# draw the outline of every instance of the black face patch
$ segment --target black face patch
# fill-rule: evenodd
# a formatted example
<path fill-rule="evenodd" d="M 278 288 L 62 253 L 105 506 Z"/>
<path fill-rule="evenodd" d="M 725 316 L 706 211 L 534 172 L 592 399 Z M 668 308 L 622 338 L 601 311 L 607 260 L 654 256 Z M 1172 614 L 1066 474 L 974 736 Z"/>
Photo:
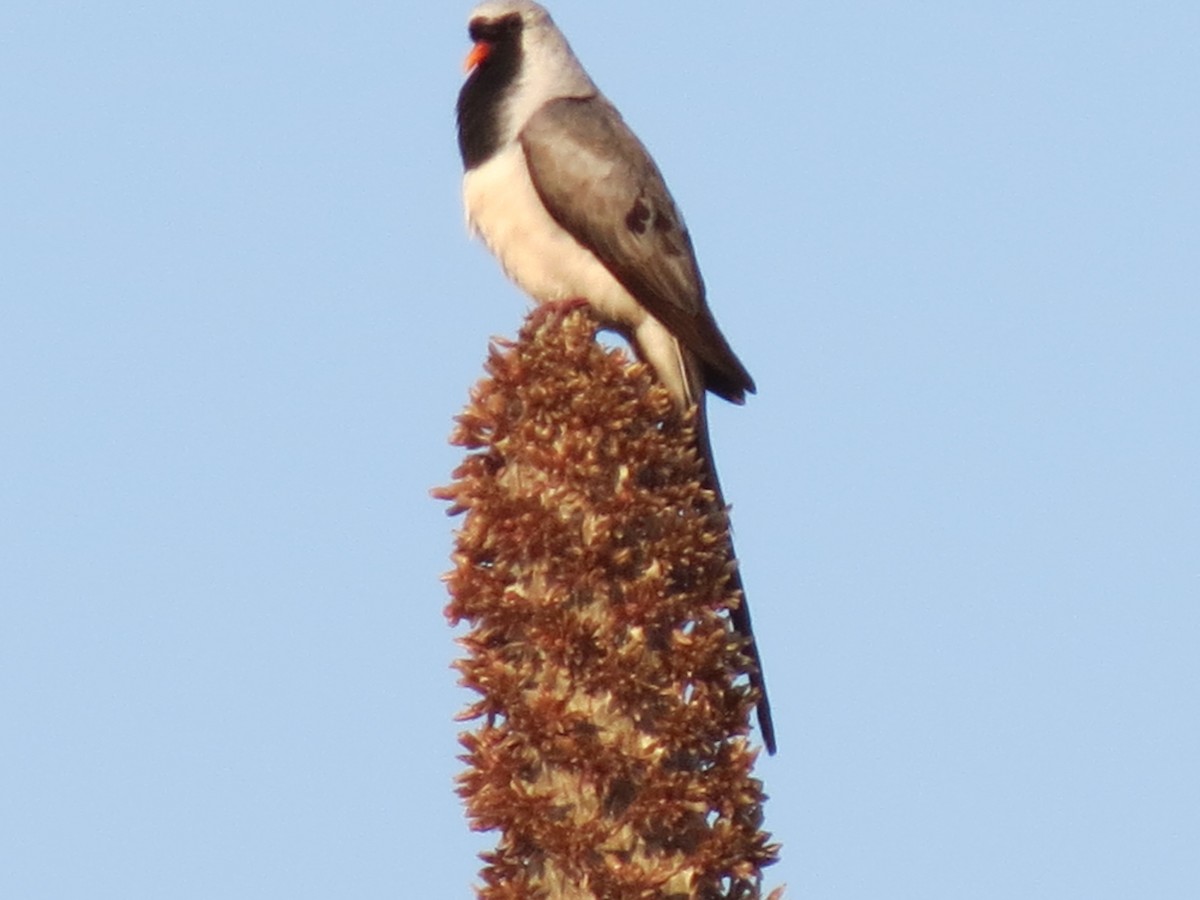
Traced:
<path fill-rule="evenodd" d="M 523 22 L 519 13 L 511 13 L 497 19 L 475 18 L 469 23 L 468 30 L 469 35 L 473 42 L 485 41 L 492 43 L 498 43 L 504 40 L 512 38 L 518 39 L 523 26 Z"/>
<path fill-rule="evenodd" d="M 500 121 L 499 110 L 503 101 L 512 89 L 521 67 L 522 54 L 521 37 L 523 22 L 519 13 L 513 13 L 494 20 L 477 18 L 470 22 L 468 32 L 473 41 L 487 43 L 491 50 L 469 75 L 460 92 L 457 105 L 458 142 L 465 169 L 472 169 L 486 161 L 500 148 Z"/>

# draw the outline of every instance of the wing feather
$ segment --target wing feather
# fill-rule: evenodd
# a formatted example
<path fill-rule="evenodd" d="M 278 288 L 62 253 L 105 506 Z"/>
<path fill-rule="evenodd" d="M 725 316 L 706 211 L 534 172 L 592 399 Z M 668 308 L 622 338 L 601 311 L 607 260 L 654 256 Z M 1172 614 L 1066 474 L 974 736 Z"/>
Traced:
<path fill-rule="evenodd" d="M 599 96 L 552 100 L 531 117 L 519 136 L 533 183 L 551 216 L 604 264 L 625 289 L 702 361 L 706 388 L 737 403 L 754 390 L 753 380 L 725 340 L 707 306 L 704 286 L 686 226 L 652 158 L 612 105 Z"/>

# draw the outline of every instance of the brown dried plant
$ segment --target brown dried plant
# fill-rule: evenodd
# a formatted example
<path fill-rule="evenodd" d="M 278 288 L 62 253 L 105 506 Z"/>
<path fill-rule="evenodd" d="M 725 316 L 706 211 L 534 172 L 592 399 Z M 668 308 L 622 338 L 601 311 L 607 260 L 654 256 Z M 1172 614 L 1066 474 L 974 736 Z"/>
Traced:
<path fill-rule="evenodd" d="M 452 624 L 470 623 L 461 643 L 468 654 L 456 663 L 462 683 L 480 695 L 459 718 L 480 721 L 475 731 L 461 735 L 467 768 L 458 781 L 474 829 L 500 832 L 496 849 L 484 854 L 482 899 L 523 898 L 760 898 L 763 867 L 775 861 L 778 849 L 762 829 L 763 786 L 751 774 L 756 755 L 746 737 L 757 695 L 745 678 L 749 664 L 727 615 L 741 598 L 728 582 L 733 565 L 727 515 L 704 485 L 703 463 L 695 451 L 694 418 L 679 414 L 647 368 L 595 342 L 596 322 L 584 311 L 532 315 L 515 342 L 492 346 L 484 377 L 458 421 L 451 441 L 470 450 L 450 486 L 434 492 L 465 517 L 457 536 L 446 614 Z"/>

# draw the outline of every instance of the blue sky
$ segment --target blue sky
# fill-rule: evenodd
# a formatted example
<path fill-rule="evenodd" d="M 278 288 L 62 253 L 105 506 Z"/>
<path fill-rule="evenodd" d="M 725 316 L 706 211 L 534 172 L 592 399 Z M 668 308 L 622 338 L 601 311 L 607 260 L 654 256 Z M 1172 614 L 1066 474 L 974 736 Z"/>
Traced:
<path fill-rule="evenodd" d="M 714 405 L 713 434 L 774 701 L 781 752 L 758 766 L 770 796 L 767 823 L 785 850 L 770 879 L 803 898 L 1193 898 L 1200 895 L 1200 362 L 1200 54 L 1200 7 L 1192 3 L 611 3 L 552 7 L 585 64 L 654 153 L 690 223 L 716 316 L 761 389 L 744 408 Z M 453 122 L 468 4 L 77 4 L 15 0 L 0 13 L 0 556 L 0 896 L 19 898 L 467 897 L 486 838 L 468 833 L 453 786 L 457 710 L 468 701 L 448 667 L 456 648 L 441 613 L 453 522 L 430 496 L 459 458 L 445 440 L 493 336 L 515 333 L 526 305 L 462 226 Z"/>

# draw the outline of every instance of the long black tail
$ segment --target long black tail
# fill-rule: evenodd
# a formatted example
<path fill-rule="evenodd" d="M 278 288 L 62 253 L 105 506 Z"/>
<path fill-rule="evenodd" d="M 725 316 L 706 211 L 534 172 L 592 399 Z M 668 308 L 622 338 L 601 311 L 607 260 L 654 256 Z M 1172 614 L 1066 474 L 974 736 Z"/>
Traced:
<path fill-rule="evenodd" d="M 741 594 L 741 602 L 731 612 L 731 620 L 736 631 L 748 641 L 745 648 L 752 664 L 750 674 L 751 684 L 758 690 L 757 716 L 764 744 L 769 754 L 774 755 L 777 749 L 774 727 L 761 659 L 753 631 L 751 617 L 740 572 L 736 567 L 729 584 Z M 716 470 L 709 432 L 703 392 L 697 410 L 697 437 L 699 449 L 704 459 L 709 483 L 721 508 L 727 509 Z M 736 561 L 736 553 L 732 548 L 732 529 L 730 533 L 731 552 Z"/>

